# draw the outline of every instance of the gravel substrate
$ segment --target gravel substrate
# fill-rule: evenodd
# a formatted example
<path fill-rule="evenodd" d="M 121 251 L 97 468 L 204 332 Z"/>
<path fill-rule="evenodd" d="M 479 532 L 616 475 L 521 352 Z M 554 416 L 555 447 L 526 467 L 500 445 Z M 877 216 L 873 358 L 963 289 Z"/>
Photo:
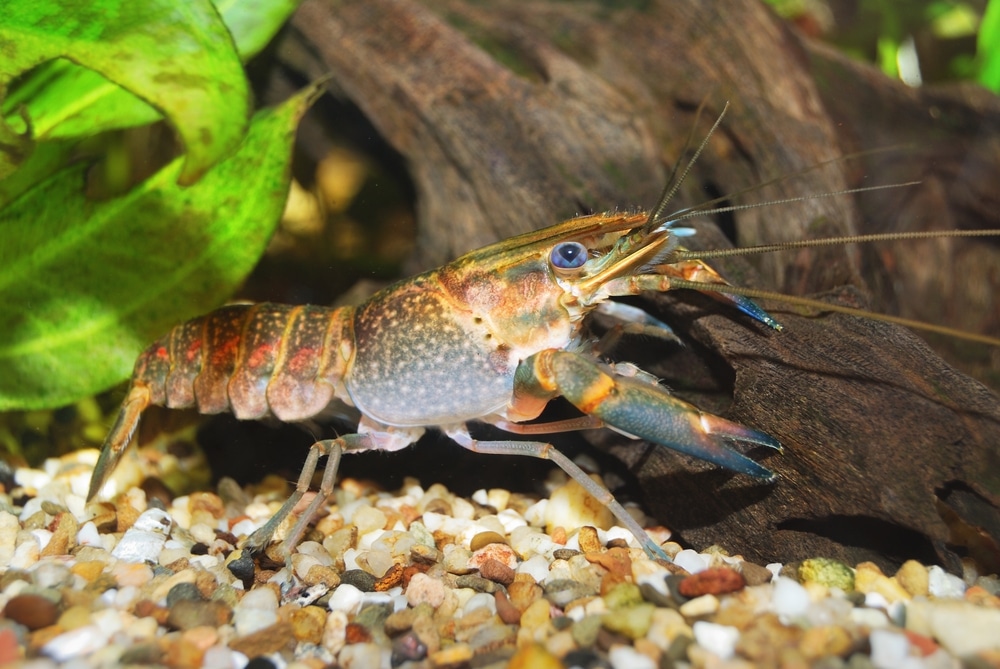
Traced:
<path fill-rule="evenodd" d="M 755 565 L 715 547 L 699 553 L 670 542 L 665 528 L 649 529 L 675 561 L 666 565 L 649 560 L 624 529 L 606 526 L 610 518 L 572 482 L 557 485 L 549 499 L 538 500 L 500 490 L 482 490 L 463 500 L 437 484 L 426 489 L 413 480 L 391 495 L 349 479 L 339 483 L 336 503 L 291 557 L 289 570 L 278 545 L 255 561 L 238 548 L 242 539 L 265 521 L 289 491 L 281 480 L 250 493 L 225 480 L 216 493 L 195 493 L 164 504 L 131 487 L 114 503 L 85 504 L 84 495 L 97 452 L 84 451 L 48 461 L 44 470 L 17 470 L 17 487 L 0 498 L 0 665 L 38 668 L 142 666 L 195 667 L 498 667 L 731 668 L 754 667 L 891 668 L 1000 667 L 1000 586 L 996 577 L 966 572 L 963 578 L 911 561 L 890 576 L 870 562 L 852 566 L 819 558 L 794 565 Z"/>

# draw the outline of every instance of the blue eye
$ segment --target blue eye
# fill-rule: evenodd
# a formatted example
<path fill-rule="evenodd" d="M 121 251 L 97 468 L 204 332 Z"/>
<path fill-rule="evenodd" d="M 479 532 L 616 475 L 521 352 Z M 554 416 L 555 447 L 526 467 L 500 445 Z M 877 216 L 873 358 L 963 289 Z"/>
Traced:
<path fill-rule="evenodd" d="M 550 252 L 550 261 L 553 267 L 560 269 L 576 269 L 582 267 L 588 259 L 588 250 L 583 244 L 576 242 L 564 242 L 556 245 Z"/>

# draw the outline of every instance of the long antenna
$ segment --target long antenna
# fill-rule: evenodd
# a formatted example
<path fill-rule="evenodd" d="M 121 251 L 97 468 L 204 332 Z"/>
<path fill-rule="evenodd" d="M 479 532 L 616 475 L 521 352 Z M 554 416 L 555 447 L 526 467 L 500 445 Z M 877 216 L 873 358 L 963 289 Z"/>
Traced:
<path fill-rule="evenodd" d="M 711 292 L 748 297 L 754 299 L 766 299 L 814 309 L 820 312 L 837 312 L 868 319 L 892 323 L 915 329 L 933 332 L 966 340 L 1000 347 L 1000 338 L 968 332 L 948 327 L 896 316 L 875 313 L 867 310 L 843 306 L 808 298 L 786 295 L 778 292 L 712 283 L 671 278 L 670 283 L 671 288 L 691 289 L 703 292 Z"/>

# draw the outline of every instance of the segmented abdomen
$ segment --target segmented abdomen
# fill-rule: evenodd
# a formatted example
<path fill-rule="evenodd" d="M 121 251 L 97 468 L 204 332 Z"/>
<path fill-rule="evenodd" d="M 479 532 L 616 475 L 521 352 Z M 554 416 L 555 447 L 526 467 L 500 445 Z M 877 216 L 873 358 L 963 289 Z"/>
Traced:
<path fill-rule="evenodd" d="M 333 308 L 263 304 L 228 306 L 180 325 L 141 354 L 134 367 L 133 382 L 147 384 L 151 393 L 151 403 L 176 408 L 197 407 L 200 412 L 207 414 L 232 411 L 238 419 L 256 419 L 272 414 L 282 421 L 302 420 L 317 415 L 337 396 L 344 400 L 343 379 L 353 351 L 352 307 Z"/>

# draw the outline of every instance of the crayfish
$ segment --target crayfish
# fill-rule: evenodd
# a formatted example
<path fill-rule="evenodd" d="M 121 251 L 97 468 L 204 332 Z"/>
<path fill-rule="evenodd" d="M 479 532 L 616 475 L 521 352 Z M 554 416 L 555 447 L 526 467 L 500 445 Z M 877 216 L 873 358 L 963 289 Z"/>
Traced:
<path fill-rule="evenodd" d="M 341 454 L 373 449 L 394 451 L 415 443 L 428 427 L 439 429 L 459 445 L 478 453 L 520 455 L 550 459 L 612 512 L 653 558 L 669 559 L 619 502 L 567 457 L 543 440 L 478 440 L 471 436 L 466 424 L 477 420 L 523 436 L 605 426 L 768 482 L 776 477 L 769 469 L 729 447 L 730 443 L 782 449 L 772 436 L 703 411 L 671 395 L 654 377 L 631 364 L 604 362 L 602 341 L 592 342 L 587 327 L 588 315 L 598 312 L 629 329 L 671 337 L 668 327 L 638 308 L 613 302 L 610 298 L 685 287 L 705 291 L 778 331 L 782 327 L 750 299 L 755 292 L 733 288 L 701 258 L 707 255 L 685 251 L 679 243 L 686 230 L 675 224 L 697 212 L 661 215 L 673 191 L 668 186 L 658 206 L 649 214 L 606 213 L 580 217 L 474 250 L 448 264 L 389 286 L 355 308 L 264 304 L 228 306 L 178 326 L 139 355 L 127 394 L 105 443 L 90 484 L 89 499 L 100 490 L 133 437 L 143 411 L 151 405 L 196 409 L 207 414 L 231 411 L 239 420 L 272 417 L 289 422 L 304 421 L 343 404 L 361 413 L 356 433 L 316 442 L 310 450 L 292 495 L 272 518 L 248 538 L 245 548 L 260 551 L 308 490 L 321 456 L 328 456 L 318 491 L 285 540 L 288 552 L 302 538 L 312 517 L 332 493 Z M 555 422 L 525 424 L 539 417 L 548 402 L 562 395 L 584 415 Z"/>

